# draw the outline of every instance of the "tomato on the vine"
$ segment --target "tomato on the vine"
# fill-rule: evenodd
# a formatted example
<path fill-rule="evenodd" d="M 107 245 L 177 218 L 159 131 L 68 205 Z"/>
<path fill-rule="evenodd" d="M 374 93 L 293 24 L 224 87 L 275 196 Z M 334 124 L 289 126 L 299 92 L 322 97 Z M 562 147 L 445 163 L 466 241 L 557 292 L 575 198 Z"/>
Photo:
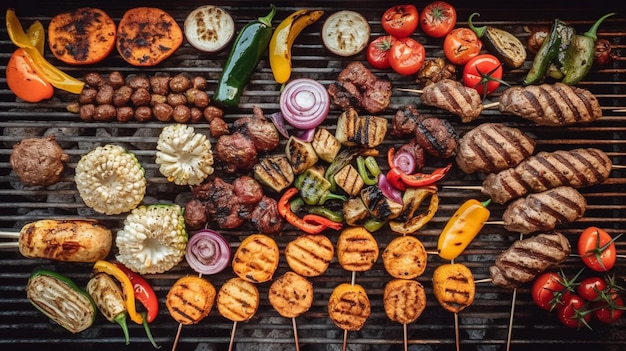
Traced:
<path fill-rule="evenodd" d="M 440 38 L 448 34 L 455 26 L 457 17 L 455 8 L 447 2 L 441 1 L 434 1 L 424 7 L 420 14 L 420 27 L 425 34 L 431 37 Z"/>
<path fill-rule="evenodd" d="M 606 291 L 608 286 L 606 282 L 602 277 L 596 276 L 593 276 L 582 279 L 579 284 L 576 288 L 576 293 L 583 298 L 588 301 L 596 301 L 600 299 L 602 292 Z"/>
<path fill-rule="evenodd" d="M 389 59 L 389 53 L 393 44 L 397 39 L 391 35 L 386 35 L 377 38 L 370 42 L 367 49 L 367 54 L 366 56 L 367 60 L 372 67 L 379 69 L 385 69 L 390 68 Z"/>
<path fill-rule="evenodd" d="M 623 299 L 616 293 L 612 293 L 605 295 L 605 300 L 596 302 L 593 306 L 593 317 L 603 323 L 609 324 L 614 322 L 621 318 L 622 315 L 625 308 Z"/>
<path fill-rule="evenodd" d="M 556 307 L 562 304 L 563 300 L 569 296 L 573 290 L 573 283 L 560 274 L 553 272 L 544 272 L 535 278 L 531 289 L 531 293 L 533 300 L 538 307 L 545 310 L 552 310 Z"/>
<path fill-rule="evenodd" d="M 595 271 L 604 272 L 611 270 L 616 262 L 617 254 L 615 244 L 615 240 L 621 236 L 621 234 L 613 238 L 604 230 L 596 227 L 589 227 L 580 234 L 577 245 L 578 252 L 581 257 L 581 259 L 586 266 Z"/>
<path fill-rule="evenodd" d="M 385 32 L 392 35 L 397 38 L 402 38 L 410 36 L 418 27 L 419 19 L 419 14 L 417 8 L 413 5 L 408 4 L 404 5 L 396 5 L 386 10 L 383 14 L 381 22 L 382 27 Z"/>
<path fill-rule="evenodd" d="M 389 56 L 389 62 L 392 69 L 396 72 L 403 75 L 411 75 L 417 73 L 424 63 L 426 54 L 425 49 L 420 43 L 409 37 L 397 39 L 392 45 Z"/>
<path fill-rule="evenodd" d="M 470 59 L 464 66 L 462 79 L 465 86 L 476 89 L 479 94 L 484 97 L 494 92 L 501 84 L 508 85 L 507 83 L 502 80 L 503 69 L 502 64 L 498 58 L 490 54 L 480 54 Z"/>
<path fill-rule="evenodd" d="M 590 322 L 592 316 L 592 312 L 584 299 L 575 294 L 571 294 L 564 299 L 562 304 L 557 309 L 557 315 L 562 324 L 571 328 L 578 328 L 584 325 L 589 327 L 588 323 Z"/>
<path fill-rule="evenodd" d="M 11 55 L 6 67 L 6 79 L 9 89 L 18 97 L 28 102 L 38 102 L 52 97 L 54 93 L 54 88 L 37 70 L 29 55 L 23 49 L 19 48 Z"/>
<path fill-rule="evenodd" d="M 444 40 L 444 53 L 447 59 L 453 64 L 458 65 L 462 65 L 468 62 L 472 57 L 477 56 L 482 48 L 482 42 L 472 30 L 468 28 L 457 28 L 447 34 Z"/>

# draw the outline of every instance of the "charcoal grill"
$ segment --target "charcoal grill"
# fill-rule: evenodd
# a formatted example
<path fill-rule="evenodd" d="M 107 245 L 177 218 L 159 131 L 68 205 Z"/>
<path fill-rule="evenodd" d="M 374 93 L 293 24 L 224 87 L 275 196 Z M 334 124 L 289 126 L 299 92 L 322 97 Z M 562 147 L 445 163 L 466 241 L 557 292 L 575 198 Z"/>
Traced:
<path fill-rule="evenodd" d="M 120 228 L 124 216 L 97 215 L 84 206 L 73 183 L 73 170 L 79 157 L 98 145 L 112 143 L 124 144 L 139 157 L 146 169 L 149 184 L 146 202 L 175 201 L 190 190 L 170 184 L 159 173 L 154 161 L 156 140 L 164 124 L 158 122 L 140 123 L 86 123 L 65 109 L 71 97 L 58 92 L 52 100 L 36 104 L 18 102 L 8 89 L 4 77 L 0 79 L 0 228 L 17 231 L 26 222 L 44 218 L 96 218 L 115 230 Z M 52 323 L 30 305 L 23 291 L 30 272 L 40 268 L 54 269 L 84 285 L 89 277 L 90 265 L 27 259 L 14 250 L 1 250 L 0 255 L 0 349 L 89 349 L 151 349 L 140 326 L 131 325 L 131 344 L 125 348 L 119 327 L 99 316 L 91 329 L 73 336 Z M 580 85 L 597 95 L 605 116 L 591 125 L 556 128 L 539 127 L 515 117 L 502 115 L 495 110 L 486 110 L 478 120 L 470 124 L 462 124 L 456 116 L 420 104 L 420 112 L 449 119 L 460 134 L 485 121 L 501 121 L 520 128 L 537 138 L 537 151 L 593 146 L 604 150 L 616 165 L 626 165 L 626 113 L 613 111 L 626 108 L 626 60 L 616 60 L 609 65 L 593 71 Z M 561 326 L 555 314 L 540 310 L 533 305 L 528 285 L 517 290 L 511 342 L 513 350 L 526 350 L 540 346 L 573 349 L 619 350 L 626 344 L 625 318 L 610 326 L 593 324 L 593 329 L 572 330 Z M 463 25 L 471 12 L 480 11 L 478 22 L 506 28 L 526 40 L 525 26 L 549 25 L 554 18 L 561 18 L 583 31 L 597 18 L 614 9 L 614 4 L 593 3 L 559 6 L 533 1 L 488 5 L 478 8 L 463 1 L 451 1 L 458 9 L 459 26 Z M 24 187 L 12 172 L 8 161 L 12 145 L 25 137 L 14 132 L 27 129 L 39 136 L 51 128 L 55 129 L 57 139 L 71 157 L 68 171 L 59 184 L 45 189 Z M 480 282 L 474 304 L 459 314 L 460 338 L 463 350 L 500 350 L 505 348 L 513 292 Z M 332 289 L 340 283 L 350 282 L 350 273 L 343 270 L 335 260 L 324 275 L 312 279 L 315 289 L 314 303 L 310 311 L 297 318 L 301 350 L 341 350 L 343 332 L 328 320 L 326 305 Z M 361 331 L 348 333 L 349 350 L 402 350 L 402 326 L 388 320 L 382 307 L 382 294 L 385 283 L 391 279 L 380 260 L 371 271 L 357 274 L 356 281 L 367 289 L 372 305 L 372 314 Z M 105 61 L 91 67 L 68 67 L 56 61 L 47 49 L 46 57 L 77 78 L 90 71 L 105 73 L 118 70 L 125 74 L 167 72 L 171 73 L 188 72 L 204 75 L 209 81 L 209 95 L 213 90 L 227 54 L 201 54 L 186 43 L 173 56 L 157 67 L 141 68 L 130 67 L 114 51 Z M 581 190 L 589 204 L 585 218 L 560 228 L 574 243 L 578 232 L 590 225 L 602 226 L 613 235 L 626 230 L 626 172 L 615 169 L 604 184 Z M 237 324 L 236 350 L 293 350 L 294 346 L 291 321 L 278 315 L 267 302 L 268 283 L 260 285 L 261 305 L 255 317 L 248 322 Z M 453 315 L 443 310 L 433 298 L 431 280 L 433 268 L 444 262 L 432 254 L 426 271 L 418 280 L 427 288 L 428 304 L 424 314 L 407 328 L 411 350 L 452 350 L 455 344 Z M 365 61 L 364 54 L 349 58 L 335 57 L 324 49 L 319 35 L 323 19 L 302 32 L 293 49 L 293 78 L 308 77 L 328 85 L 346 64 L 354 60 Z M 477 279 L 488 278 L 488 268 L 496 256 L 519 237 L 497 225 L 488 225 L 457 261 L 469 266 Z M 267 112 L 278 111 L 279 86 L 275 84 L 267 60 L 262 60 L 253 75 L 238 109 L 225 115 L 227 123 L 250 114 L 255 104 Z M 183 327 L 178 350 L 225 350 L 228 344 L 232 323 L 214 311 L 197 325 Z M 157 341 L 165 349 L 171 349 L 178 325 L 168 314 L 164 300 L 170 286 L 181 275 L 194 273 L 185 262 L 166 273 L 147 276 L 159 296 L 161 312 L 151 329 Z M 301 2 L 274 1 L 278 8 L 275 24 L 294 10 L 304 7 L 321 8 L 328 14 L 347 7 L 354 8 L 369 20 L 374 38 L 381 34 L 380 15 L 391 3 L 364 0 L 347 5 L 333 1 Z M 435 250 L 438 233 L 461 202 L 481 195 L 476 191 L 440 189 L 441 203 L 437 214 L 419 236 L 429 251 Z M 71 1 L 30 3 L 16 3 L 17 15 L 25 25 L 39 19 L 46 25 L 54 14 L 79 6 Z M 254 18 L 267 12 L 270 5 L 252 1 L 213 1 L 233 14 L 238 29 Z M 599 37 L 609 39 L 617 55 L 626 56 L 626 16 L 619 14 L 602 24 Z M 180 3 L 155 0 L 143 5 L 162 7 L 181 23 L 190 11 L 205 2 L 191 1 Z M 82 1 L 79 5 L 103 8 L 118 22 L 125 9 L 139 4 L 115 2 Z M 390 119 L 398 108 L 408 103 L 419 103 L 419 96 L 404 92 L 394 92 L 391 106 L 381 115 Z M 456 169 L 440 185 L 480 185 L 479 176 L 466 176 Z M 441 41 L 428 38 L 419 32 L 413 36 L 424 44 L 429 58 L 442 56 Z M 3 26 L 0 30 L 0 68 L 4 70 L 13 47 Z M 414 88 L 414 78 L 375 70 L 376 74 L 390 78 L 395 87 Z M 506 70 L 504 79 L 513 84 L 520 83 L 532 62 L 528 60 L 520 70 Z M 222 231 L 234 248 L 252 229 L 245 227 L 235 231 Z M 299 233 L 289 227 L 275 239 L 282 248 Z M 582 267 L 577 258 L 571 257 L 561 267 L 572 275 Z M 375 236 L 382 248 L 397 235 L 384 229 Z M 234 274 L 228 269 L 222 273 L 208 278 L 218 287 Z M 615 269 L 621 283 L 626 275 L 626 260 L 621 259 Z M 494 220 L 500 219 L 504 207 L 493 204 L 490 208 Z M 339 111 L 333 108 L 327 123 L 332 130 Z M 626 241 L 622 238 L 617 244 L 619 252 L 626 253 Z M 288 269 L 286 262 L 281 258 L 277 276 Z M 197 124 L 196 129 L 207 132 L 207 124 Z M 400 141 L 386 140 L 384 148 Z M 327 233 L 335 243 L 336 233 Z"/>

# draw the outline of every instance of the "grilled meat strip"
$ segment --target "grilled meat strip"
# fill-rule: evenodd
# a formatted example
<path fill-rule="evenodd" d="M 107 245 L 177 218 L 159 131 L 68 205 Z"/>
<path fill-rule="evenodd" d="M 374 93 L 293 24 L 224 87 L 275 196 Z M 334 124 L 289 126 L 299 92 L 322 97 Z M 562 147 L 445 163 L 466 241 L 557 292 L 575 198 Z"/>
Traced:
<path fill-rule="evenodd" d="M 468 174 L 479 172 L 486 174 L 498 172 L 511 167 L 514 167 L 533 153 L 535 146 L 535 140 L 530 137 L 517 128 L 509 127 L 500 123 L 484 123 L 469 131 L 460 138 L 456 152 L 456 162 L 461 170 Z"/>
<path fill-rule="evenodd" d="M 466 87 L 461 83 L 457 81 L 449 79 L 444 79 L 432 84 L 428 85 L 424 88 L 421 96 L 421 100 L 424 104 L 441 108 L 460 116 L 463 123 L 467 123 L 477 118 L 482 113 L 482 98 L 475 89 Z"/>
<path fill-rule="evenodd" d="M 571 222 L 583 216 L 586 209 L 586 201 L 583 195 L 574 188 L 565 186 L 561 186 L 543 192 L 531 194 L 524 198 L 517 199 L 508 206 L 503 215 L 504 228 L 509 231 L 525 234 L 541 231 L 549 231 L 554 229 L 558 224 Z"/>
<path fill-rule="evenodd" d="M 564 126 L 579 123 L 587 123 L 602 117 L 602 111 L 597 99 L 590 91 L 580 88 L 559 83 L 521 87 L 517 86 L 505 90 L 501 96 L 499 108 L 501 112 L 510 113 L 535 122 L 539 125 L 550 126 Z"/>
<path fill-rule="evenodd" d="M 495 261 L 495 265 L 488 268 L 494 285 L 507 288 L 515 288 L 531 281 L 540 273 L 565 261 L 571 252 L 571 248 L 568 239 L 557 231 L 550 233 L 544 233 L 514 242 L 510 248 L 500 254 Z"/>
<path fill-rule="evenodd" d="M 497 173 L 489 174 L 483 182 L 482 192 L 491 197 L 492 201 L 502 204 L 514 198 L 525 196 L 527 193 L 540 192 L 559 186 L 569 186 L 576 188 L 598 184 L 603 182 L 608 178 L 611 171 L 612 163 L 606 154 L 601 150 L 593 148 L 580 148 L 568 151 L 560 150 L 551 153 L 547 152 L 541 152 L 523 161 L 517 166 Z"/>

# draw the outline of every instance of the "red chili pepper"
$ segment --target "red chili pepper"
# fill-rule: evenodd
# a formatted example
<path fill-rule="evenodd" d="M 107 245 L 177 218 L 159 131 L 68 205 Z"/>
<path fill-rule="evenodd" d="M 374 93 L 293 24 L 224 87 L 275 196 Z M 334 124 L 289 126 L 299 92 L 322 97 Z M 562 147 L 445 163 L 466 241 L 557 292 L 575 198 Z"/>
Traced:
<path fill-rule="evenodd" d="M 290 199 L 295 195 L 299 193 L 299 189 L 292 187 L 286 191 L 281 197 L 278 202 L 277 206 L 279 214 L 284 217 L 286 221 L 294 226 L 299 229 L 309 234 L 319 234 L 324 230 L 329 227 L 314 220 L 308 222 L 303 219 L 299 217 L 291 210 L 290 205 Z M 320 217 L 326 219 L 326 218 L 319 216 L 315 215 L 313 216 Z M 333 221 L 327 220 L 331 223 Z"/>
<path fill-rule="evenodd" d="M 113 262 L 117 267 L 127 275 L 133 286 L 135 297 L 147 310 L 147 314 L 146 319 L 148 323 L 152 322 L 157 317 L 159 310 L 158 299 L 154 291 L 148 282 L 140 275 L 132 271 L 119 262 Z"/>
<path fill-rule="evenodd" d="M 393 187 L 401 191 L 405 191 L 407 189 L 407 185 L 402 181 L 402 174 L 405 174 L 396 167 L 392 167 L 389 171 L 386 176 L 388 183 Z"/>
<path fill-rule="evenodd" d="M 320 215 L 312 214 L 306 214 L 302 219 L 304 222 L 309 223 L 319 224 L 331 229 L 338 230 L 342 229 L 343 225 L 342 223 L 333 221 L 327 218 Z"/>
<path fill-rule="evenodd" d="M 444 177 L 450 169 L 452 165 L 450 162 L 446 167 L 436 169 L 436 170 L 429 174 L 422 173 L 408 174 L 401 172 L 400 177 L 401 181 L 406 185 L 412 187 L 417 187 L 430 185 L 438 181 Z"/>

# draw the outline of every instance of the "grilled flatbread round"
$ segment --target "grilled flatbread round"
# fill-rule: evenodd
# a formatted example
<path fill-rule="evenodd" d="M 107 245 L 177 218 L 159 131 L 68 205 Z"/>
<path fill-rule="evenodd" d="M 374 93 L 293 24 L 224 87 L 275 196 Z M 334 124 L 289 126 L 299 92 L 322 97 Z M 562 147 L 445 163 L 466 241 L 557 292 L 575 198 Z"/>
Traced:
<path fill-rule="evenodd" d="M 262 283 L 271 280 L 272 277 L 278 266 L 279 260 L 279 249 L 275 241 L 267 235 L 261 234 L 253 234 L 244 239 L 235 253 L 232 263 L 233 270 L 237 276 L 252 283 Z"/>
<path fill-rule="evenodd" d="M 475 296 L 475 285 L 473 275 L 467 266 L 459 263 L 453 264 L 443 264 L 435 269 L 432 280 L 433 284 L 433 290 L 435 297 L 443 308 L 451 312 L 456 313 L 461 311 L 472 304 Z"/>
<path fill-rule="evenodd" d="M 305 278 L 293 272 L 287 272 L 275 280 L 270 287 L 268 293 L 269 302 L 280 315 L 287 318 L 294 318 L 304 313 L 311 307 L 313 300 L 313 285 Z"/>
<path fill-rule="evenodd" d="M 169 291 L 166 298 L 166 305 L 172 317 L 178 322 L 184 325 L 196 324 L 209 314 L 215 301 L 216 293 L 215 287 L 207 280 L 197 276 L 184 276 L 175 282 Z"/>
<path fill-rule="evenodd" d="M 424 310 L 426 306 L 426 294 L 422 284 L 417 281 L 409 279 L 394 279 L 387 283 L 384 290 L 383 298 L 384 308 L 387 315 L 391 320 L 403 324 L 408 324 L 417 320 Z"/>
<path fill-rule="evenodd" d="M 347 283 L 343 283 L 336 287 L 333 291 L 329 299 L 328 306 L 328 310 L 329 316 L 336 326 L 342 329 L 352 331 L 360 330 L 371 313 L 371 305 L 369 299 L 365 290 L 362 286 L 357 284 L 353 285 Z"/>
<path fill-rule="evenodd" d="M 216 302 L 219 313 L 224 317 L 232 321 L 239 322 L 249 320 L 256 312 L 259 306 L 260 300 L 259 291 L 255 285 L 238 277 L 234 277 L 225 282 L 220 289 L 217 295 Z"/>
<path fill-rule="evenodd" d="M 383 263 L 386 270 L 392 277 L 402 279 L 413 279 L 423 274 L 426 268 L 427 262 L 427 253 L 421 241 L 415 237 L 406 235 L 398 237 L 394 239 L 387 245 L 382 254 Z"/>
<path fill-rule="evenodd" d="M 350 227 L 343 230 L 338 239 L 337 246 L 337 255 L 340 265 L 346 270 L 360 272 L 369 270 L 378 259 L 379 251 L 378 244 L 372 234 L 362 227 Z"/>
<path fill-rule="evenodd" d="M 287 262 L 290 268 L 295 272 L 306 277 L 313 277 L 318 276 L 326 271 L 334 255 L 334 248 L 332 242 L 324 235 L 311 235 L 307 234 L 300 236 L 287 244 L 284 251 Z"/>

